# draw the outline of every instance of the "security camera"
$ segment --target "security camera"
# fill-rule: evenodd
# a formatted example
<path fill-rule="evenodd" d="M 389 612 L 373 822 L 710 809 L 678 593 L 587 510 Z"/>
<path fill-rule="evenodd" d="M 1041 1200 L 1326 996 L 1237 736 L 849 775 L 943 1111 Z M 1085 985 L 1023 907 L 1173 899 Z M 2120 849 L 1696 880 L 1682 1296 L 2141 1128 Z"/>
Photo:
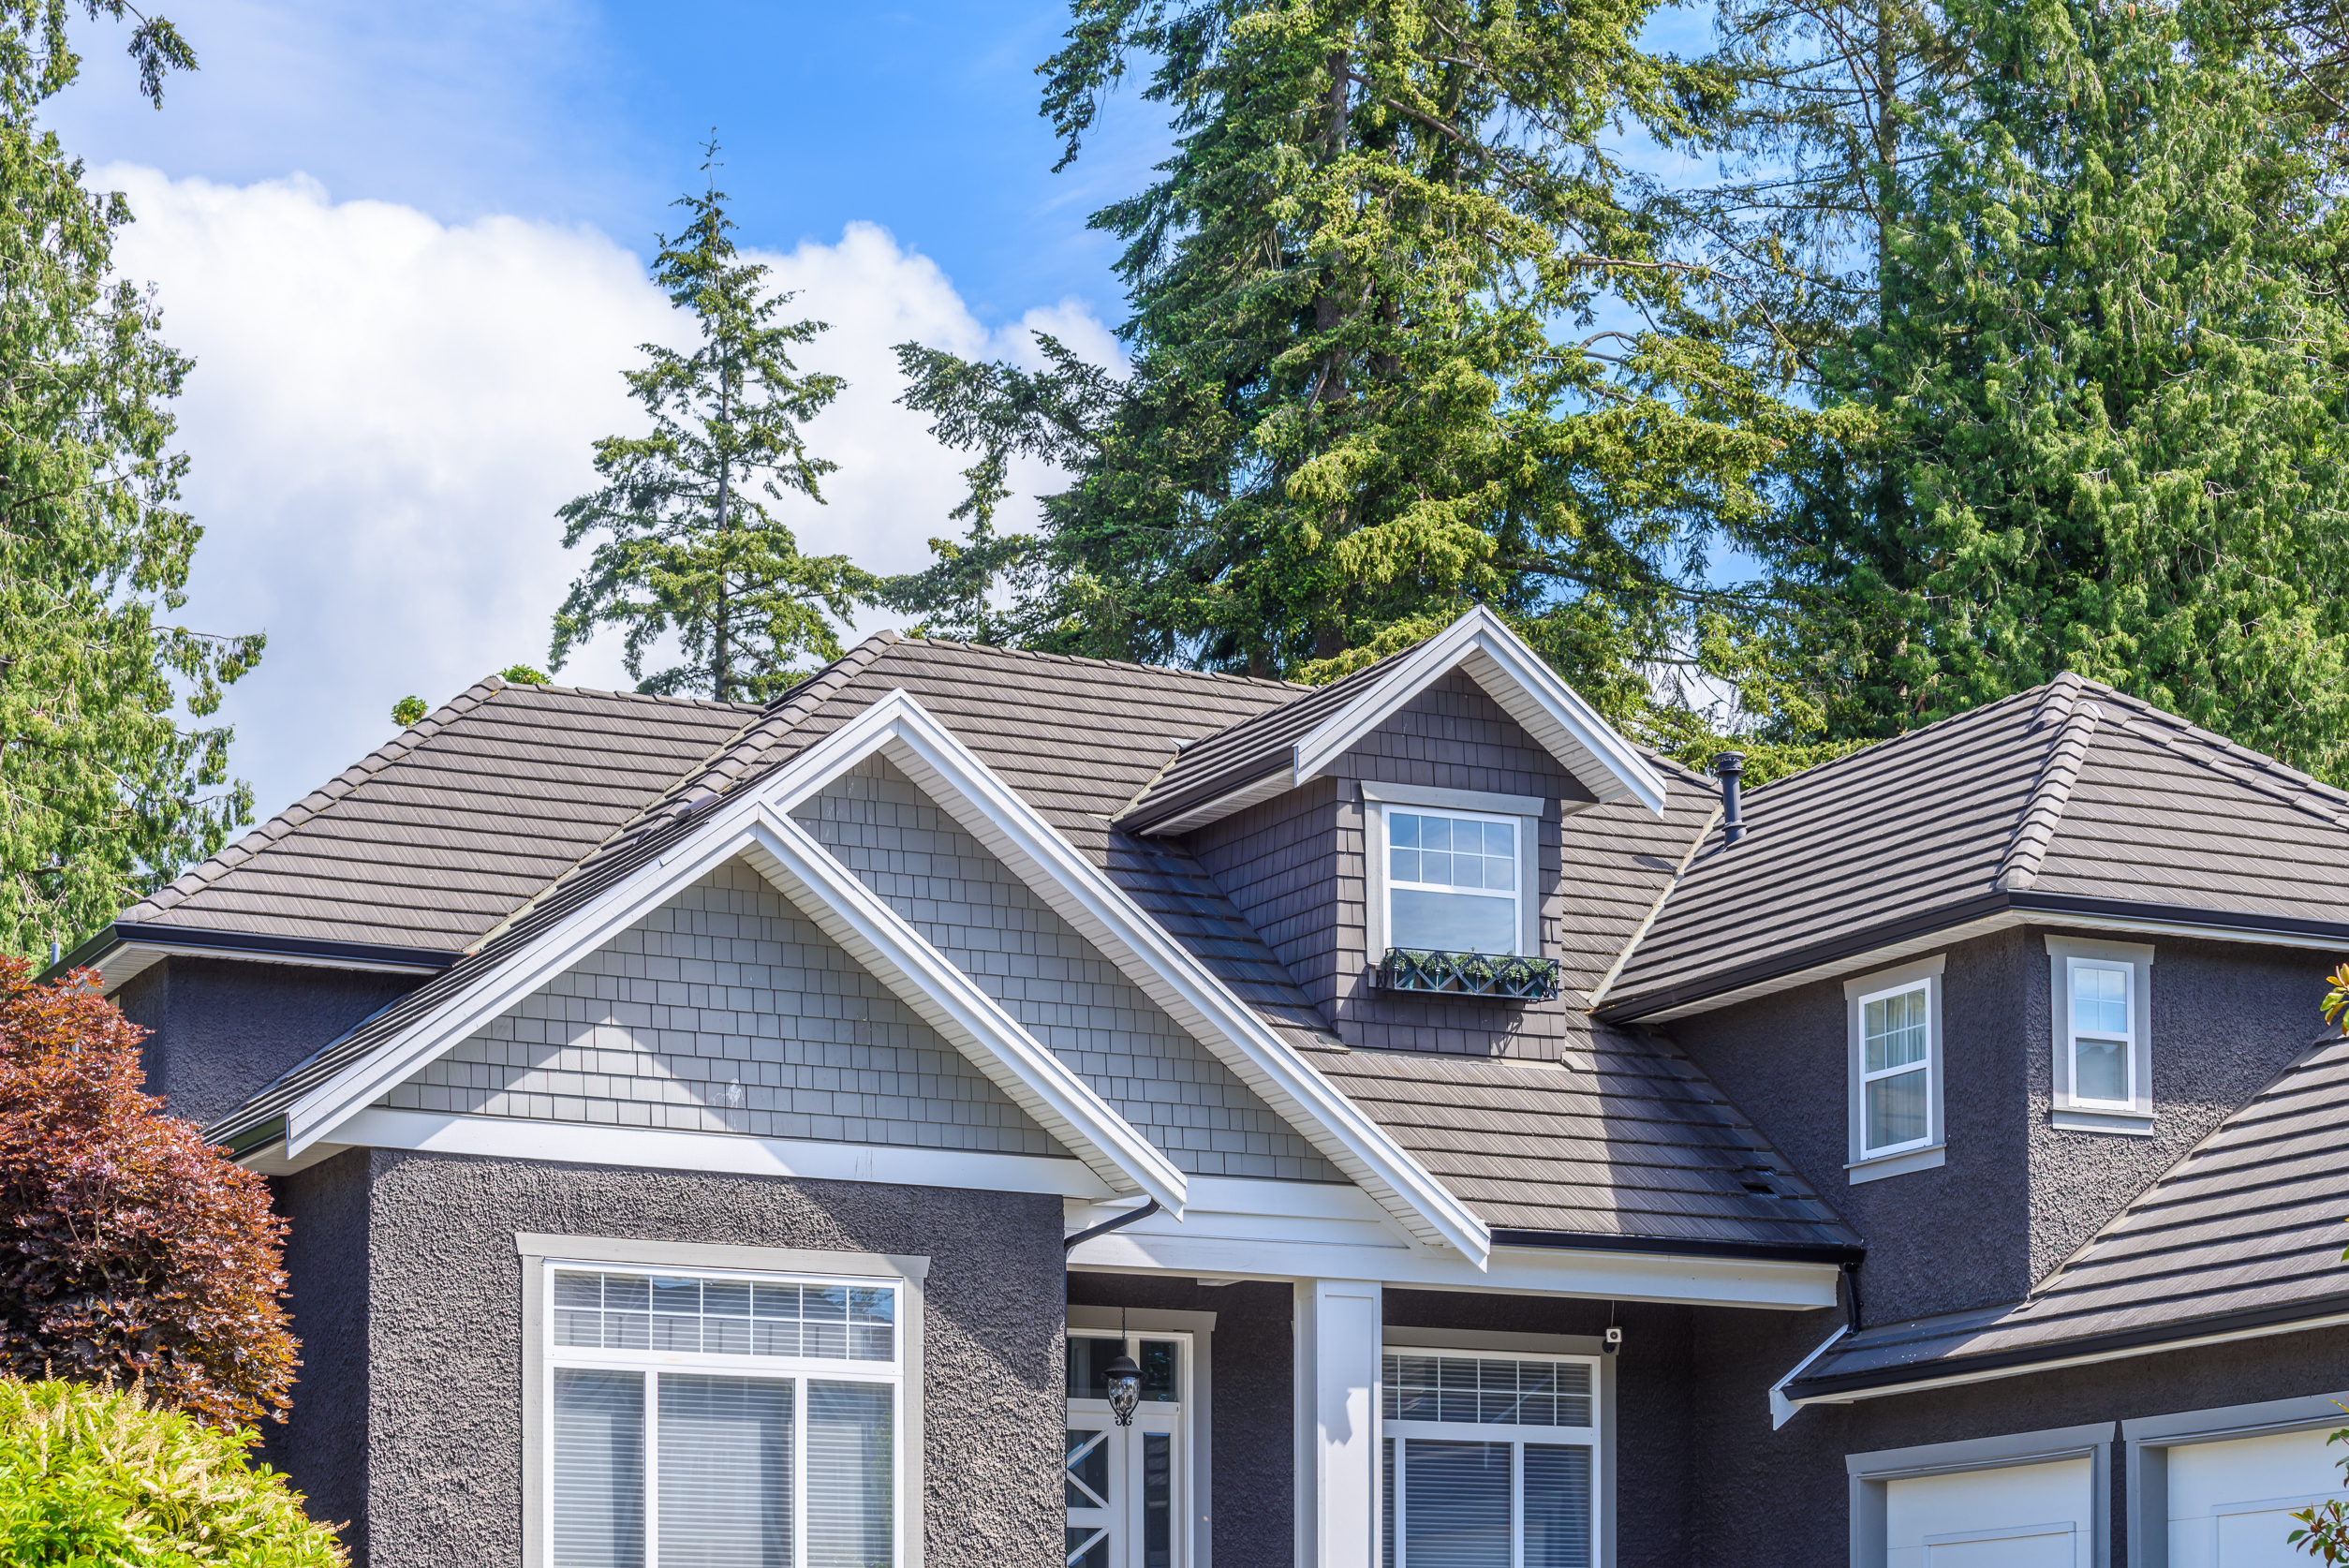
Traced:
<path fill-rule="evenodd" d="M 1611 1355 L 1618 1353 L 1623 1343 L 1623 1332 L 1620 1327 L 1609 1326 L 1604 1331 L 1603 1339 L 1603 1352 Z"/>

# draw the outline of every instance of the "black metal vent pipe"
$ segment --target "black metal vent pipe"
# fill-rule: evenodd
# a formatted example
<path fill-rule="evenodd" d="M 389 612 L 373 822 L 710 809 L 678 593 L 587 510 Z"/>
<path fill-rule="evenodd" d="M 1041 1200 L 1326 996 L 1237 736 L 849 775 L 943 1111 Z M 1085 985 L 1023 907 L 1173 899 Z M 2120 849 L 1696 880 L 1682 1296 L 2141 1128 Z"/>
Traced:
<path fill-rule="evenodd" d="M 1742 839 L 1745 830 L 1741 813 L 1741 777 L 1743 758 L 1740 752 L 1727 751 L 1715 756 L 1714 766 L 1720 784 L 1722 801 L 1724 845 L 1735 845 Z"/>

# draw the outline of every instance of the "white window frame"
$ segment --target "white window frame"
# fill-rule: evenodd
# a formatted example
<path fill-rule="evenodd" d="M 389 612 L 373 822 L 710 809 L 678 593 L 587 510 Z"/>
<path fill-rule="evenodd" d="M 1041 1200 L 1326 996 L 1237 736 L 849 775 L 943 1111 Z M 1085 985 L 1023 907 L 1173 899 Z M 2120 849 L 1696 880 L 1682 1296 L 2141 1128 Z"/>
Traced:
<path fill-rule="evenodd" d="M 1392 806 L 1411 813 L 1513 823 L 1516 829 L 1515 956 L 1541 956 L 1539 857 L 1544 803 L 1542 799 L 1433 788 L 1365 782 L 1360 787 L 1363 797 L 1367 880 L 1366 945 L 1369 961 L 1374 963 L 1393 946 L 1390 897 L 1395 887 L 1389 876 L 1387 810 Z"/>
<path fill-rule="evenodd" d="M 524 1272 L 524 1568 L 551 1568 L 553 1561 L 553 1443 L 549 1439 L 554 1369 L 558 1366 L 762 1376 L 800 1383 L 794 1400 L 794 1464 L 804 1468 L 806 1381 L 883 1383 L 893 1387 L 894 1561 L 901 1568 L 921 1568 L 923 1547 L 922 1321 L 927 1257 L 523 1234 L 514 1238 Z M 896 1291 L 894 1357 L 889 1362 L 562 1347 L 554 1344 L 552 1279 L 558 1268 L 842 1284 L 885 1285 Z M 649 1397 L 645 1406 L 648 1493 L 657 1489 L 655 1405 Z M 805 1486 L 795 1483 L 794 1562 L 805 1561 Z M 657 1515 L 647 1499 L 645 1568 L 656 1568 Z"/>
<path fill-rule="evenodd" d="M 1591 1457 L 1591 1562 L 1608 1568 L 1614 1563 L 1613 1495 L 1614 1483 L 1613 1363 L 1589 1338 L 1423 1330 L 1401 1327 L 1384 1331 L 1381 1357 L 1420 1354 L 1459 1359 L 1543 1360 L 1580 1363 L 1589 1368 L 1593 1421 L 1588 1427 L 1415 1421 L 1384 1416 L 1384 1387 L 1378 1391 L 1379 1467 L 1384 1472 L 1383 1442 L 1404 1442 L 1412 1438 L 1512 1443 L 1512 1568 L 1523 1559 L 1523 1444 L 1588 1447 Z M 1405 1544 L 1398 1531 L 1396 1545 L 1396 1568 L 1409 1568 Z M 1389 1500 L 1381 1496 L 1377 1545 L 1382 1538 Z M 1408 1507 L 1408 1487 L 1397 1464 L 1397 1481 Z"/>
<path fill-rule="evenodd" d="M 1847 1179 L 1854 1185 L 1940 1166 L 1945 1162 L 1946 1144 L 1943 1112 L 1943 1049 L 1942 985 L 1945 955 L 1937 955 L 1844 981 L 1847 1013 L 1849 1154 Z M 1866 1120 L 1865 1011 L 1868 1002 L 1919 990 L 1927 994 L 1927 1060 L 1922 1070 L 1927 1078 L 1928 1129 L 1923 1138 L 1877 1149 L 1868 1147 Z"/>
<path fill-rule="evenodd" d="M 2045 939 L 2050 960 L 2052 1047 L 2050 1124 L 2061 1130 L 2150 1137 L 2154 1129 L 2150 1038 L 2150 977 L 2155 951 L 2151 945 L 2047 935 Z M 2128 1099 L 2117 1102 L 2083 1099 L 2074 1091 L 2073 977 L 2082 969 L 2120 969 L 2128 975 L 2129 1028 L 2125 1049 Z"/>

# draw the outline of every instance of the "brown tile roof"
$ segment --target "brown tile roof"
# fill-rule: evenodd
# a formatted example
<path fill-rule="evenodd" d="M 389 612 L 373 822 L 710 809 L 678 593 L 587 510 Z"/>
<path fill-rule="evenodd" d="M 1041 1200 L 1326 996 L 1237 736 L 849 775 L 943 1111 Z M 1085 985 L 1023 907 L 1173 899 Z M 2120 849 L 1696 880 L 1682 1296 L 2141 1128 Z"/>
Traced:
<path fill-rule="evenodd" d="M 2349 1203 L 2349 1166 L 2340 1159 L 2341 1108 L 2349 1092 L 2349 1040 L 2327 1039 L 2223 1122 L 2018 1304 L 1874 1329 L 1841 1342 L 1789 1390 L 1795 1397 L 1895 1386 L 1982 1369 L 2162 1345 L 2250 1324 L 2272 1326 L 2349 1310 L 2349 1268 L 2342 1261 Z"/>
<path fill-rule="evenodd" d="M 1602 1010 L 1615 1019 L 1641 1016 L 1869 952 L 1893 940 L 2010 909 L 2097 910 L 2116 902 L 2253 926 L 2349 931 L 2349 892 L 2328 871 L 2349 854 L 2349 795 L 2097 683 L 2066 673 L 2055 682 L 1785 778 L 1747 796 L 1745 841 L 1724 850 L 1716 832 L 1624 967 Z"/>

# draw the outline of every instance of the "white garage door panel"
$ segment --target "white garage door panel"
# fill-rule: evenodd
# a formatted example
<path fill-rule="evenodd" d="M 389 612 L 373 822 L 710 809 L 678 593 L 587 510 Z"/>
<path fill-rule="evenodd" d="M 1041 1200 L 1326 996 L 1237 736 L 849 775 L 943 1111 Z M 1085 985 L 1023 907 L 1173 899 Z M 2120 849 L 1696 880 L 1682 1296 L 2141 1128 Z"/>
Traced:
<path fill-rule="evenodd" d="M 1894 1479 L 1886 1487 L 1886 1568 L 2077 1568 L 2080 1542 L 2090 1538 L 2093 1501 L 2093 1467 L 2084 1457 L 2042 1463 Z"/>
<path fill-rule="evenodd" d="M 2327 1453 L 2327 1427 L 2218 1442 L 2178 1445 L 2168 1449 L 2167 1491 L 2170 1530 L 2170 1568 L 2305 1568 L 2311 1560 L 2285 1544 L 2296 1524 L 2289 1513 L 2327 1497 L 2342 1497 L 2340 1473 L 2333 1461 L 2342 1455 L 2339 1445 Z"/>

